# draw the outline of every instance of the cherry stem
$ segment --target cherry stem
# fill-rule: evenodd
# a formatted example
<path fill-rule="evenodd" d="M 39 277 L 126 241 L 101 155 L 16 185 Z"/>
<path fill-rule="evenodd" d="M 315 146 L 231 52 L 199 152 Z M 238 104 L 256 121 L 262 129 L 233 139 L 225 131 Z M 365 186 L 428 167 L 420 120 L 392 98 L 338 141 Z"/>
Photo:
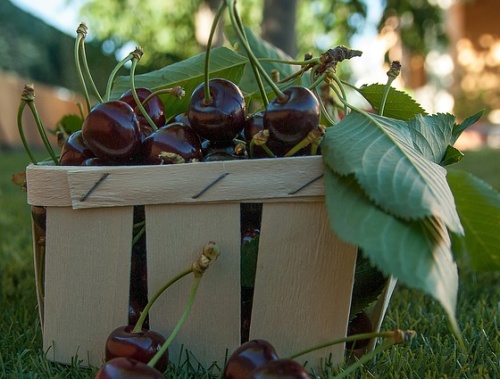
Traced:
<path fill-rule="evenodd" d="M 78 77 L 80 82 L 87 107 L 87 111 L 90 112 L 91 107 L 90 104 L 90 100 L 87 88 L 82 71 L 80 63 L 80 46 L 82 42 L 86 36 L 88 29 L 85 23 L 80 23 L 80 24 L 76 31 L 77 33 L 77 37 L 75 42 L 74 51 L 74 57 L 75 65 Z"/>
<path fill-rule="evenodd" d="M 311 145 L 311 153 L 314 148 L 316 152 L 318 147 L 324 135 L 324 127 L 321 126 L 317 129 L 313 130 L 305 137 L 289 150 L 284 156 L 287 157 L 291 157 L 302 149 L 310 145 Z"/>
<path fill-rule="evenodd" d="M 148 366 L 154 367 L 159 359 L 166 353 L 168 347 L 175 338 L 187 319 L 190 312 L 195 299 L 201 278 L 201 276 L 195 276 L 193 280 L 190 297 L 181 317 L 176 325 L 165 342 L 152 359 L 148 362 Z"/>
<path fill-rule="evenodd" d="M 226 5 L 224 1 L 220 5 L 212 23 L 206 50 L 205 56 L 204 79 L 205 83 L 204 90 L 204 103 L 209 105 L 212 101 L 212 97 L 210 93 L 210 87 L 209 80 L 210 72 L 209 68 L 210 60 L 210 54 L 214 36 L 216 31 L 217 26 L 220 20 Z"/>
<path fill-rule="evenodd" d="M 158 351 L 148 363 L 148 366 L 154 367 L 158 361 L 167 351 L 168 347 L 175 338 L 187 319 L 195 300 L 201 279 L 204 273 L 211 263 L 213 263 L 218 257 L 220 253 L 220 247 L 213 242 L 209 242 L 203 247 L 203 252 L 197 261 L 192 264 L 189 271 L 194 273 L 193 281 L 189 298 L 184 310 L 179 320 L 167 339 Z M 142 312 L 145 313 L 146 309 Z"/>
<path fill-rule="evenodd" d="M 214 242 L 209 242 L 204 246 L 202 254 L 199 259 L 188 268 L 177 275 L 161 287 L 148 302 L 142 312 L 133 329 L 133 333 L 137 333 L 141 332 L 144 323 L 148 313 L 150 309 L 155 302 L 161 294 L 173 284 L 182 278 L 188 275 L 193 272 L 196 276 L 198 272 L 205 270 L 211 263 L 217 259 L 218 254 L 220 254 L 220 248 Z M 215 253 L 211 253 L 210 248 L 216 251 Z M 205 268 L 200 268 L 201 265 Z"/>
<path fill-rule="evenodd" d="M 250 65 L 254 74 L 260 94 L 261 94 L 261 98 L 265 107 L 267 106 L 269 102 L 263 81 L 258 69 L 252 64 Z M 237 26 L 241 32 L 242 35 L 245 41 L 249 41 L 246 35 L 244 26 L 236 8 L 234 8 L 234 13 L 237 24 Z"/>
<path fill-rule="evenodd" d="M 85 41 L 84 43 L 85 39 L 86 33 L 80 40 L 80 50 L 81 58 L 83 65 L 83 67 L 92 87 L 92 89 L 98 100 L 98 101 L 102 103 L 102 98 L 100 94 L 94 81 L 89 68 L 88 61 L 86 56 Z"/>
<path fill-rule="evenodd" d="M 354 363 L 349 366 L 343 371 L 338 375 L 335 376 L 334 379 L 341 379 L 346 377 L 352 373 L 360 367 L 369 361 L 374 357 L 390 347 L 396 343 L 391 339 L 384 341 L 384 343 L 368 353 L 364 355 L 360 358 Z"/>
<path fill-rule="evenodd" d="M 114 79 L 117 73 L 128 61 L 132 60 L 134 56 L 134 52 L 133 52 L 129 54 L 116 65 L 113 69 L 108 79 L 106 90 L 105 94 L 104 101 L 109 101 L 110 97 L 111 90 Z"/>
<path fill-rule="evenodd" d="M 149 311 L 152 306 L 162 293 L 166 290 L 172 285 L 179 280 L 193 272 L 191 267 L 180 273 L 173 278 L 162 286 L 154 295 L 148 302 L 141 313 L 141 314 L 134 327 L 132 333 L 140 333 L 144 324 L 146 318 Z"/>
<path fill-rule="evenodd" d="M 155 91 L 150 94 L 142 101 L 142 105 L 145 106 L 150 100 L 156 96 L 158 96 L 164 94 L 169 94 L 179 99 L 185 96 L 185 89 L 179 86 L 176 86 L 171 88 L 166 88 L 158 90 Z"/>
<path fill-rule="evenodd" d="M 340 338 L 303 350 L 288 357 L 290 359 L 295 359 L 298 357 L 314 351 L 342 343 L 351 342 L 367 339 L 382 338 L 388 338 L 394 344 L 400 344 L 409 342 L 415 335 L 415 331 L 411 330 L 407 330 L 395 329 L 396 330 L 377 332 L 361 333 Z"/>
<path fill-rule="evenodd" d="M 31 162 L 36 165 L 37 164 L 37 160 L 34 156 L 28 143 L 24 132 L 23 122 L 22 118 L 26 104 L 27 103 L 23 100 L 22 99 L 18 109 L 17 120 L 18 128 L 21 140 L 24 147 L 28 155 Z"/>
<path fill-rule="evenodd" d="M 21 102 L 29 107 L 35 120 L 36 125 L 40 136 L 44 145 L 55 165 L 59 165 L 59 161 L 49 141 L 43 125 L 35 105 L 34 102 L 35 95 L 34 90 L 34 86 L 31 84 L 25 86 L 21 98 Z M 21 137 L 24 145 L 28 152 L 31 160 L 33 157 L 29 152 L 28 145 L 23 132 L 22 115 L 25 107 L 26 106 L 22 105 L 19 110 L 18 115 L 18 127 L 21 133 Z"/>
<path fill-rule="evenodd" d="M 135 51 L 131 53 L 133 55 L 132 62 L 130 70 L 130 82 L 131 92 L 137 106 L 151 127 L 153 131 L 156 131 L 158 128 L 145 109 L 144 106 L 138 96 L 135 84 L 135 70 L 138 62 L 142 56 L 143 52 L 141 48 L 137 47 Z"/>
<path fill-rule="evenodd" d="M 378 113 L 382 116 L 384 112 L 386 103 L 387 101 L 388 95 L 390 91 L 392 83 L 395 80 L 399 74 L 401 69 L 401 65 L 399 61 L 393 61 L 389 70 L 387 73 L 388 78 L 384 88 L 384 90 L 380 105 L 379 111 Z"/>
<path fill-rule="evenodd" d="M 261 65 L 251 49 L 244 35 L 242 30 L 240 29 L 236 14 L 235 6 L 236 0 L 225 0 L 228 5 L 229 13 L 233 27 L 238 37 L 240 42 L 244 48 L 253 67 L 257 68 L 257 69 L 275 94 L 279 101 L 286 101 L 288 98 L 278 87 L 272 79 L 266 72 Z"/>

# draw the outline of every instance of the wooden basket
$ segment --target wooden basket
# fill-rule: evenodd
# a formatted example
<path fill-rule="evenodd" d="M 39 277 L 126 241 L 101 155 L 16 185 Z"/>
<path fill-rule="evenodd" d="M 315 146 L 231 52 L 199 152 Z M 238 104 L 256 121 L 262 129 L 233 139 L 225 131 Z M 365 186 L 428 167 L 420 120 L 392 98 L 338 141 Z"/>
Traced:
<path fill-rule="evenodd" d="M 80 360 L 83 365 L 99 366 L 103 362 L 105 339 L 114 328 L 127 323 L 133 212 L 133 205 L 145 205 L 149 294 L 153 293 L 168 280 L 191 264 L 199 255 L 204 244 L 212 239 L 221 246 L 222 253 L 218 261 L 206 272 L 189 318 L 169 350 L 171 358 L 176 363 L 181 347 L 207 367 L 215 361 L 222 365 L 227 354 L 240 345 L 240 203 L 263 203 L 263 209 L 250 338 L 262 338 L 272 342 L 281 357 L 346 335 L 357 248 L 339 240 L 331 230 L 325 209 L 321 156 L 288 158 L 198 163 L 161 166 L 75 167 L 31 165 L 27 168 L 28 203 L 46 208 L 45 268 L 43 289 L 39 287 L 44 346 L 49 360 L 68 363 Z M 166 291 L 150 311 L 150 328 L 167 335 L 177 322 L 186 303 L 192 279 L 184 279 Z M 344 345 L 337 345 L 300 357 L 318 366 L 321 359 L 331 357 L 332 363 L 343 361 Z M 35 253 L 41 247 L 35 239 Z"/>

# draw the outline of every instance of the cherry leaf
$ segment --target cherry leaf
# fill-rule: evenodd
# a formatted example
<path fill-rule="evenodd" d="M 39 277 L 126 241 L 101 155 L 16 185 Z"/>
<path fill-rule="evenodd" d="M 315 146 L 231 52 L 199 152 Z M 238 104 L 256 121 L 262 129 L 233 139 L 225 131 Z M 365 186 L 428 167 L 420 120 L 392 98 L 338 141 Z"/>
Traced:
<path fill-rule="evenodd" d="M 456 322 L 455 315 L 458 287 L 458 274 L 451 250 L 451 242 L 445 225 L 439 218 L 433 217 L 411 221 L 402 220 L 383 211 L 370 200 L 353 175 L 341 176 L 326 167 L 324 172 L 325 188 L 325 200 L 332 229 L 342 240 L 360 246 L 372 264 L 387 276 L 391 275 L 407 286 L 421 290 L 437 299 L 447 314 L 453 330 L 459 335 L 459 329 Z"/>
<path fill-rule="evenodd" d="M 408 120 L 419 114 L 426 114 L 425 110 L 408 94 L 405 92 L 397 90 L 391 87 L 386 100 L 384 111 L 384 116 L 402 120 Z M 362 86 L 358 91 L 370 104 L 377 113 L 379 110 L 385 88 L 385 85 L 381 84 L 372 84 L 370 85 Z"/>
<path fill-rule="evenodd" d="M 463 229 L 455 207 L 453 196 L 446 180 L 446 169 L 428 159 L 414 148 L 412 137 L 408 124 L 402 121 L 379 116 L 351 112 L 340 123 L 328 128 L 321 146 L 323 159 L 326 166 L 341 176 L 353 174 L 360 185 L 374 203 L 386 212 L 406 220 L 412 220 L 435 217 L 443 221 L 450 230 L 458 234 L 463 234 Z"/>
<path fill-rule="evenodd" d="M 196 87 L 204 81 L 205 52 L 188 59 L 167 66 L 162 69 L 138 75 L 134 78 L 136 87 L 147 87 L 154 91 L 175 86 L 180 86 L 184 88 L 186 95 L 181 99 L 177 99 L 170 95 L 160 95 L 161 99 L 166 105 L 165 110 L 167 119 L 178 114 L 183 112 L 187 109 L 191 94 Z M 248 62 L 247 58 L 225 47 L 213 48 L 210 54 L 210 78 L 220 77 L 228 79 L 235 83 L 239 82 L 243 74 L 245 66 Z M 114 84 L 111 98 L 119 98 L 122 93 L 130 89 L 130 76 L 116 78 Z"/>
<path fill-rule="evenodd" d="M 449 170 L 447 178 L 455 198 L 458 212 L 465 230 L 465 236 L 454 239 L 454 248 L 461 249 L 460 253 L 465 253 L 474 269 L 482 271 L 500 270 L 500 193 L 493 189 L 490 185 L 473 175 L 459 170 Z"/>

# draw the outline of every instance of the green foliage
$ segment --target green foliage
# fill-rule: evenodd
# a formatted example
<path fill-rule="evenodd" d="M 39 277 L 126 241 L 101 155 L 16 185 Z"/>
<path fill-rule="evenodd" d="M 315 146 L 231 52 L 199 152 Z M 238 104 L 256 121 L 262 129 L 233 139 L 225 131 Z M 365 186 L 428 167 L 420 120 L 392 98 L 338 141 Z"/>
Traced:
<path fill-rule="evenodd" d="M 458 170 L 449 170 L 447 178 L 453 193 L 456 203 L 465 231 L 465 237 L 455 236 L 454 244 L 457 254 L 466 255 L 465 259 L 469 261 L 474 269 L 485 271 L 500 270 L 500 221 L 500 194 L 488 184 L 471 174 Z"/>
<path fill-rule="evenodd" d="M 384 116 L 402 120 L 408 120 L 419 114 L 424 115 L 426 114 L 425 110 L 410 96 L 405 92 L 395 89 L 391 87 L 388 94 L 385 104 L 384 112 Z M 386 85 L 378 84 L 372 84 L 363 86 L 359 89 L 359 93 L 369 102 L 373 109 L 377 112 L 379 111 L 381 102 L 383 97 L 383 91 Z"/>

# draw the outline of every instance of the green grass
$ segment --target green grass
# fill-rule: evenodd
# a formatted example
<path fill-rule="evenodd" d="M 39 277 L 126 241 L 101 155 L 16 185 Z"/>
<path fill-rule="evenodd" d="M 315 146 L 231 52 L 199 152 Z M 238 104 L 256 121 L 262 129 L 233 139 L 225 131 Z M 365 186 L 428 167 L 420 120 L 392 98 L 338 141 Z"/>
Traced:
<path fill-rule="evenodd" d="M 417 291 L 398 285 L 394 294 L 382 329 L 415 329 L 418 336 L 408 345 L 395 346 L 379 355 L 357 372 L 353 377 L 362 378 L 500 378 L 500 285 L 500 273 L 473 273 L 466 267 L 461 267 L 461 277 L 457 315 L 466 345 L 466 350 L 460 349 L 455 338 L 449 331 L 445 314 L 434 300 Z M 24 152 L 0 152 L 0 228 L 1 232 L 0 249 L 0 327 L 2 331 L 0 339 L 0 378 L 69 378 L 74 379 L 94 377 L 95 371 L 52 363 L 46 360 L 43 352 L 34 285 L 29 208 L 26 204 L 26 194 L 22 189 L 13 185 L 10 180 L 12 174 L 23 170 L 28 161 Z M 500 190 L 500 177 L 497 172 L 500 159 L 500 150 L 484 150 L 475 152 L 468 152 L 464 160 L 455 166 L 474 173 Z M 187 370 L 176 370 L 170 377 L 186 378 L 193 377 Z M 197 377 L 209 376 L 208 372 L 198 372 Z M 327 368 L 331 374 L 343 368 Z"/>

